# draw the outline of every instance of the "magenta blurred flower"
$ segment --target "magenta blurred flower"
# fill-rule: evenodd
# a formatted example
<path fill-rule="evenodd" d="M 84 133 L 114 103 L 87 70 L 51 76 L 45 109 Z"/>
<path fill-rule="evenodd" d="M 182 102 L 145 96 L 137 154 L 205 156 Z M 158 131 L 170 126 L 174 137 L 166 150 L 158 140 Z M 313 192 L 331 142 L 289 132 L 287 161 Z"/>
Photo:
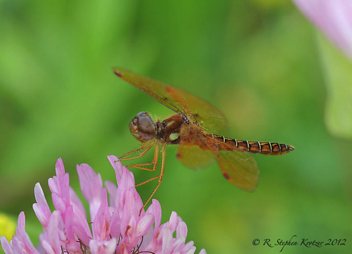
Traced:
<path fill-rule="evenodd" d="M 186 244 L 187 226 L 175 212 L 172 213 L 169 221 L 161 225 L 161 208 L 159 202 L 154 199 L 148 209 L 140 213 L 143 203 L 135 188 L 135 183 L 133 175 L 127 168 L 122 166 L 115 156 L 107 156 L 115 171 L 118 188 L 113 182 L 105 182 L 106 189 L 104 188 L 100 174 L 96 174 L 92 168 L 86 164 L 78 165 L 77 168 L 82 192 L 89 205 L 90 220 L 87 220 L 86 213 L 82 203 L 74 191 L 69 185 L 69 174 L 65 172 L 62 160 L 58 159 L 56 165 L 56 175 L 48 181 L 53 203 L 56 210 L 51 212 L 39 182 L 35 187 L 35 195 L 36 203 L 32 206 L 45 231 L 39 236 L 40 242 L 37 248 L 34 247 L 25 230 L 25 214 L 21 212 L 18 219 L 16 234 L 9 243 L 5 237 L 1 236 L 1 245 L 6 253 L 53 253 L 57 254 L 66 253 L 97 253 L 101 254 L 118 253 L 194 253 L 196 248 L 191 241 Z M 201 249 L 200 254 L 206 254 L 205 250 Z M 109 192 L 109 202 L 107 196 Z M 176 231 L 176 237 L 173 236 Z"/>
<path fill-rule="evenodd" d="M 352 1 L 348 0 L 293 0 L 300 10 L 318 27 L 352 60 Z"/>

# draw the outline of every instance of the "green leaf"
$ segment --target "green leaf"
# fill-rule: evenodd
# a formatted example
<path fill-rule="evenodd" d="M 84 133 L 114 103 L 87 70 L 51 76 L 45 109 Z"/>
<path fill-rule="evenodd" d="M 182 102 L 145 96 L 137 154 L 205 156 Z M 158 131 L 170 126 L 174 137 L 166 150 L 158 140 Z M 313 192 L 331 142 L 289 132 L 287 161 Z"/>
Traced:
<path fill-rule="evenodd" d="M 352 138 L 352 62 L 337 48 L 321 34 L 318 34 L 318 41 L 320 48 L 322 59 L 322 64 L 326 87 L 327 87 L 327 98 L 325 112 L 325 123 L 330 133 L 341 138 Z"/>

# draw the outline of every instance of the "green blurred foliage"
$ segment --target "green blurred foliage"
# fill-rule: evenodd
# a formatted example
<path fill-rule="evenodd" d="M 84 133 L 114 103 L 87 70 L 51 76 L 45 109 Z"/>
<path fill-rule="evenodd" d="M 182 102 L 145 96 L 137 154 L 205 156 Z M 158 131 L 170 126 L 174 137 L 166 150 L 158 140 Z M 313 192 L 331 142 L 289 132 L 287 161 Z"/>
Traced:
<path fill-rule="evenodd" d="M 167 148 L 166 170 L 162 184 L 155 196 L 162 205 L 164 222 L 168 219 L 172 211 L 176 211 L 188 225 L 188 241 L 193 240 L 198 249 L 205 248 L 208 253 L 266 253 L 279 252 L 280 247 L 252 246 L 253 239 L 289 240 L 295 234 L 299 242 L 303 237 L 324 242 L 331 238 L 351 238 L 351 148 L 351 141 L 331 137 L 324 125 L 325 86 L 313 28 L 289 1 L 248 1 L 125 1 L 1 0 L 0 8 L 0 210 L 16 216 L 24 209 L 29 232 L 37 232 L 40 227 L 32 210 L 34 201 L 33 189 L 36 182 L 40 182 L 48 198 L 50 198 L 46 180 L 53 175 L 56 158 L 61 157 L 71 178 L 71 184 L 80 196 L 75 164 L 87 163 L 102 175 L 102 179 L 114 181 L 115 175 L 105 156 L 112 154 L 119 156 L 138 147 L 138 143 L 129 133 L 128 124 L 135 114 L 144 110 L 162 118 L 173 113 L 112 74 L 111 67 L 119 66 L 188 90 L 210 102 L 224 112 L 232 127 L 231 138 L 279 142 L 295 145 L 296 151 L 280 157 L 255 155 L 261 172 L 259 185 L 255 192 L 247 193 L 236 188 L 226 181 L 215 164 L 201 172 L 192 171 L 184 167 L 175 157 L 176 147 Z M 348 245 L 318 248 L 298 246 L 285 246 L 284 253 L 347 253 Z M 136 183 L 141 182 L 156 174 L 134 169 Z M 143 200 L 147 199 L 155 185 L 151 184 L 139 188 Z M 29 234 L 34 244 L 38 244 L 38 234 Z M 151 160 L 151 154 L 144 161 Z"/>

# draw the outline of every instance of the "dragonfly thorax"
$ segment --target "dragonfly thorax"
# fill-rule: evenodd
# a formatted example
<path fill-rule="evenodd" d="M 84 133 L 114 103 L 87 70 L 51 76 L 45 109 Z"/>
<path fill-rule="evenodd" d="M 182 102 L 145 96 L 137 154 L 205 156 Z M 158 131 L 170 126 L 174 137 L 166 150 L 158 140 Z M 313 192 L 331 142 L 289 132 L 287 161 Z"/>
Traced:
<path fill-rule="evenodd" d="M 181 138 L 180 135 L 182 125 L 186 122 L 187 122 L 187 118 L 184 117 L 183 114 L 175 114 L 166 119 L 161 122 L 158 121 L 156 124 L 157 126 L 157 136 L 156 136 L 160 141 L 170 145 L 173 144 L 179 144 Z"/>

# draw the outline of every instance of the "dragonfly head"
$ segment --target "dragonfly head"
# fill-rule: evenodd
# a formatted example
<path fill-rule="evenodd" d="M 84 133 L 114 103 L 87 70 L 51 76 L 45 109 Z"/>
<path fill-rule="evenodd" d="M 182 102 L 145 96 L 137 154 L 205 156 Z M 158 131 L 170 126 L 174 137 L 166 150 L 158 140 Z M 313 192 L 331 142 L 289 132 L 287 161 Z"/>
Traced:
<path fill-rule="evenodd" d="M 133 136 L 139 141 L 143 143 L 154 138 L 156 135 L 156 125 L 152 120 L 150 116 L 147 112 L 141 111 L 143 112 L 140 112 L 131 120 L 130 125 L 130 130 Z"/>

